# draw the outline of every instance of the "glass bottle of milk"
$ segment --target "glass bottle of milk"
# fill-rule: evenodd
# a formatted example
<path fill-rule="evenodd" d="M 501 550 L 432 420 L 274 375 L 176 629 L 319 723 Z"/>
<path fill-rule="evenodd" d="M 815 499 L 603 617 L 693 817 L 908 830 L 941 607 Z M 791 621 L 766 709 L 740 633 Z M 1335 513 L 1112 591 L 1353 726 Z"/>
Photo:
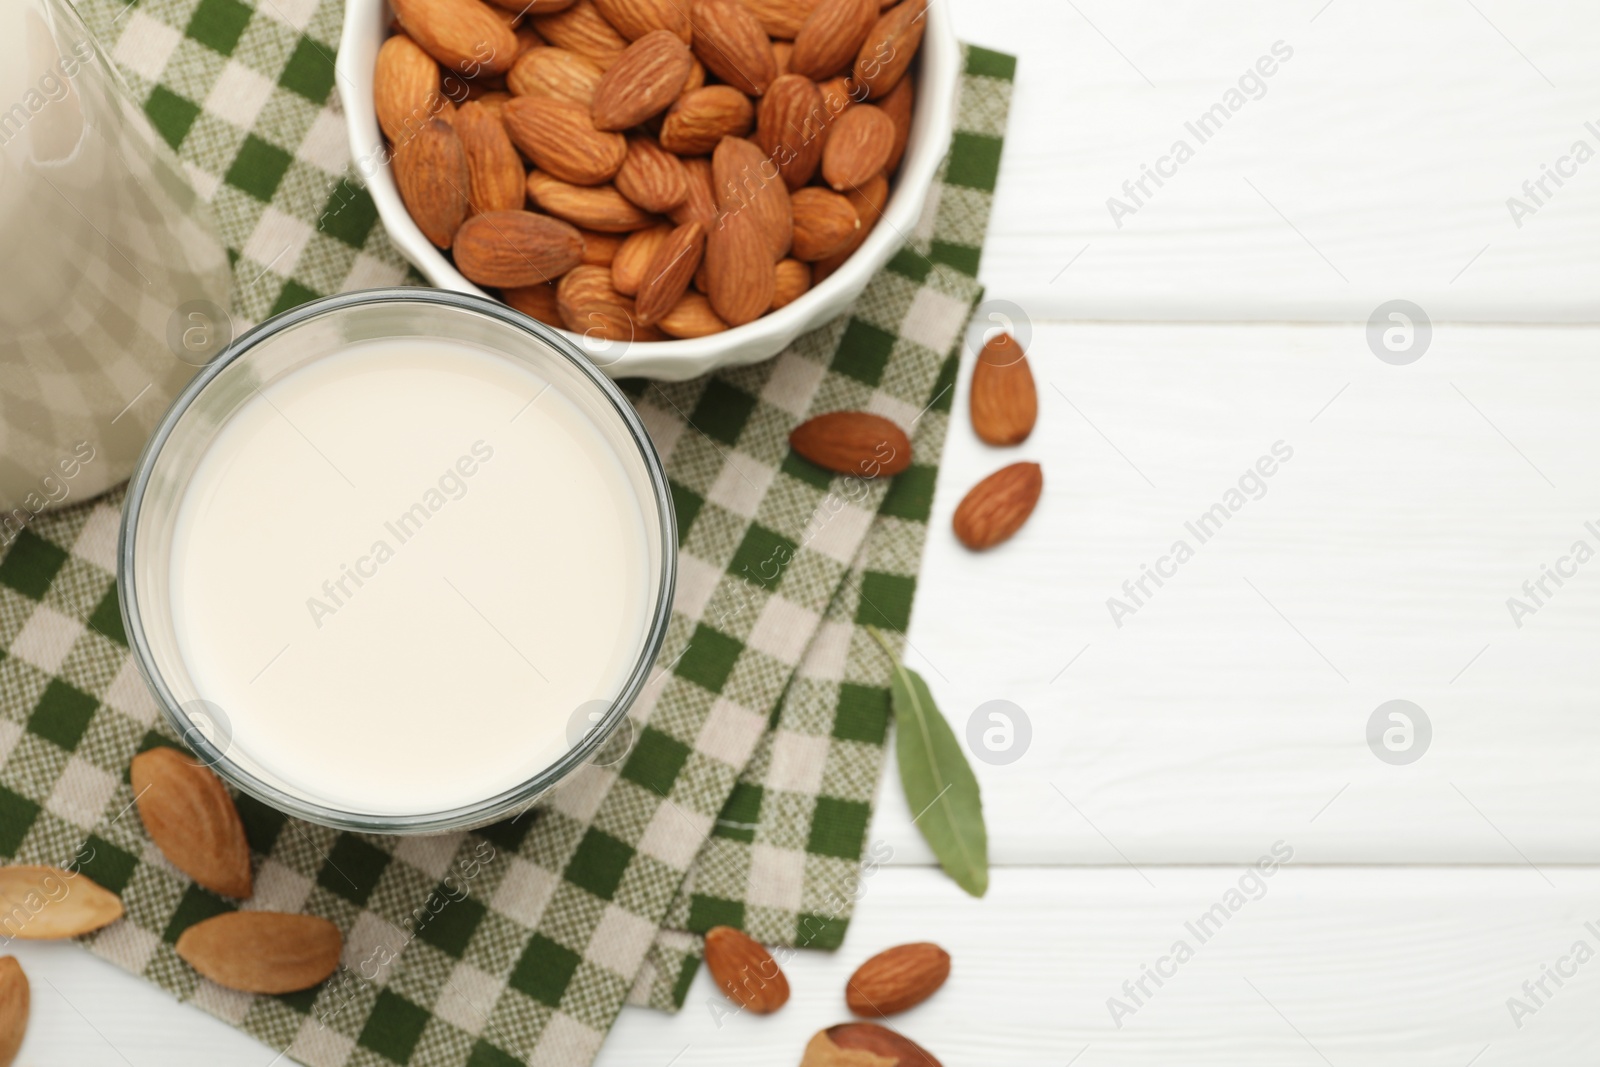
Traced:
<path fill-rule="evenodd" d="M 190 187 L 178 161 L 136 105 L 108 55 L 66 0 L 0 0 L 0 551 L 43 509 L 88 498 L 122 481 L 172 397 L 226 342 L 229 266 L 206 207 Z"/>

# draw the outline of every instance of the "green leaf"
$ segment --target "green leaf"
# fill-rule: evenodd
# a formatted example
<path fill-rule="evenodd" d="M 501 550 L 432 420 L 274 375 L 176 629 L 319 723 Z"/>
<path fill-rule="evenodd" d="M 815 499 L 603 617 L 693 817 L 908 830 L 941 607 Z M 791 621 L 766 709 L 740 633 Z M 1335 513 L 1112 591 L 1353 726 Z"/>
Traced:
<path fill-rule="evenodd" d="M 894 664 L 890 698 L 896 722 L 896 755 L 902 786 L 915 822 L 945 871 L 969 894 L 982 898 L 988 887 L 987 837 L 978 783 L 955 734 L 935 704 L 928 686 L 922 677 L 902 664 L 881 632 L 876 627 L 866 627 Z"/>

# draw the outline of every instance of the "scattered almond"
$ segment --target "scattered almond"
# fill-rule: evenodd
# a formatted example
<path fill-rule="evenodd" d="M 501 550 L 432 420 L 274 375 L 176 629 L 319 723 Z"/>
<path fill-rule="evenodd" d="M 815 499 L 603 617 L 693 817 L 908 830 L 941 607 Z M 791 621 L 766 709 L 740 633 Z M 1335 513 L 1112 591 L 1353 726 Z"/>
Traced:
<path fill-rule="evenodd" d="M 970 490 L 957 507 L 952 522 L 955 534 L 968 548 L 976 551 L 990 548 L 1006 540 L 1016 533 L 1032 513 L 1042 493 L 1042 469 L 1037 463 L 1019 462 L 1000 469 L 982 480 Z"/>
<path fill-rule="evenodd" d="M 879 953 L 861 964 L 848 981 L 846 987 L 846 1002 L 851 1011 L 859 1015 L 882 1017 L 902 1012 L 927 999 L 944 983 L 950 972 L 950 956 L 934 943 L 923 942 L 896 946 Z"/>
<path fill-rule="evenodd" d="M 230 794 L 216 774 L 187 755 L 167 746 L 157 746 L 135 756 L 130 763 L 130 783 L 135 794 L 140 817 L 151 838 L 168 860 L 202 887 L 222 895 L 242 899 L 252 893 L 251 857 L 242 822 Z"/>
<path fill-rule="evenodd" d="M 592 104 L 593 123 L 599 130 L 620 131 L 636 125 L 668 108 L 678 97 L 692 67 L 692 54 L 681 38 L 668 30 L 656 30 L 641 37 L 629 46 L 602 77 L 595 91 Z"/>
<path fill-rule="evenodd" d="M 518 210 L 490 212 L 473 216 L 460 228 L 454 251 L 457 266 L 466 277 L 480 285 L 499 287 L 529 286 L 552 280 L 579 264 L 582 257 L 582 237 L 570 223 L 536 213 Z"/>
<path fill-rule="evenodd" d="M 9 1067 L 14 1061 L 26 1034 L 30 1008 L 30 986 L 19 962 L 12 956 L 0 957 L 0 1067 Z"/>
<path fill-rule="evenodd" d="M 979 438 L 991 445 L 1010 446 L 1019 444 L 1029 436 L 1037 419 L 1037 390 L 1025 353 L 1011 334 L 1000 331 L 986 342 L 979 354 L 974 367 L 969 403 L 972 425 Z"/>
<path fill-rule="evenodd" d="M 186 928 L 174 946 L 179 956 L 203 976 L 229 989 L 261 994 L 283 994 L 307 989 L 324 981 L 337 968 L 343 943 L 338 928 L 328 920 L 309 915 L 258 911 L 236 911 L 218 915 Z"/>
<path fill-rule="evenodd" d="M 412 218 L 429 241 L 441 248 L 448 248 L 467 213 L 467 192 L 470 180 L 465 150 L 453 127 L 442 119 L 434 118 L 424 123 L 414 136 L 398 143 L 392 161 L 398 191 Z"/>
<path fill-rule="evenodd" d="M 7 912 L 0 920 L 0 934 L 26 940 L 54 940 L 82 936 L 117 920 L 125 913 L 120 899 L 79 872 L 70 872 L 47 866 L 15 865 L 0 869 L 0 902 L 4 902 Z"/>
<path fill-rule="evenodd" d="M 790 434 L 790 447 L 802 457 L 819 466 L 838 473 L 870 478 L 902 473 L 911 463 L 911 444 L 905 432 L 892 421 L 879 415 L 858 411 L 839 411 L 816 416 L 796 427 Z"/>
<path fill-rule="evenodd" d="M 717 926 L 708 931 L 705 937 L 705 960 L 708 970 L 728 997 L 756 1014 L 768 1014 L 783 1006 L 789 998 L 790 992 L 787 980 L 780 967 L 767 950 L 741 931 L 728 926 Z"/>
<path fill-rule="evenodd" d="M 826 1036 L 833 1047 L 847 1054 L 873 1056 L 876 1060 L 869 1067 L 941 1067 L 938 1061 L 926 1050 L 894 1030 L 872 1023 L 846 1023 L 830 1027 L 817 1036 Z M 868 1067 L 868 1061 L 840 1060 L 839 1065 L 859 1063 L 864 1067 Z M 802 1067 L 813 1067 L 803 1060 Z"/>

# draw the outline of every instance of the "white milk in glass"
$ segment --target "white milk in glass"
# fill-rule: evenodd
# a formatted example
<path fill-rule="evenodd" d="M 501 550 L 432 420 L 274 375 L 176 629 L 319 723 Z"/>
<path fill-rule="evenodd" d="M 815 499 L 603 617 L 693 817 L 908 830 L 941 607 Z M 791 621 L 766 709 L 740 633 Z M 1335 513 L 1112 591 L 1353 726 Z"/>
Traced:
<path fill-rule="evenodd" d="M 407 339 L 363 341 L 292 370 L 242 403 L 208 447 L 179 501 L 171 553 L 172 620 L 180 653 L 200 698 L 224 710 L 231 731 L 229 752 L 279 789 L 330 807 L 380 815 L 426 815 L 470 804 L 519 786 L 567 750 L 574 711 L 617 695 L 633 668 L 647 628 L 652 579 L 644 512 L 614 447 L 578 405 L 522 363 L 460 342 Z"/>
<path fill-rule="evenodd" d="M 35 515 L 54 504 L 85 499 L 126 479 L 144 442 L 174 395 L 216 349 L 215 339 L 228 325 L 215 319 L 228 301 L 229 267 L 205 209 L 185 180 L 177 160 L 127 93 L 103 49 L 64 0 L 0 0 L 0 549 L 14 541 Z M 201 316 L 186 323 L 191 347 L 181 343 L 184 308 Z"/>

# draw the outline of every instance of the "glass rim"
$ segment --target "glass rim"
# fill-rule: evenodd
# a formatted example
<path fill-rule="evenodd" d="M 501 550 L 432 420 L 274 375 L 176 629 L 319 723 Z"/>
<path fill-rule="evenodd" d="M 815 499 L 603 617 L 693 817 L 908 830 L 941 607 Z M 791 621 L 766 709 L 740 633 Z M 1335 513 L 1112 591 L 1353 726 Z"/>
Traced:
<path fill-rule="evenodd" d="M 387 834 L 437 833 L 482 826 L 533 802 L 580 767 L 608 741 L 646 685 L 670 623 L 677 568 L 677 532 L 674 507 L 662 461 L 635 409 L 618 387 L 587 358 L 570 339 L 550 327 L 487 297 L 422 287 L 388 287 L 337 294 L 313 300 L 272 317 L 246 331 L 197 372 L 170 405 L 141 452 L 128 484 L 118 535 L 116 585 L 123 624 L 136 665 L 167 720 L 202 761 L 236 789 L 286 814 L 335 829 Z M 145 631 L 138 595 L 132 576 L 138 524 L 147 490 L 164 446 L 189 408 L 223 370 L 275 335 L 315 318 L 361 306 L 405 303 L 428 304 L 481 314 L 529 335 L 575 366 L 610 406 L 625 427 L 645 467 L 656 504 L 661 561 L 656 603 L 637 660 L 605 715 L 577 744 L 520 784 L 485 799 L 436 813 L 395 815 L 353 812 L 321 804 L 283 790 L 236 764 L 195 726 L 159 671 Z"/>

